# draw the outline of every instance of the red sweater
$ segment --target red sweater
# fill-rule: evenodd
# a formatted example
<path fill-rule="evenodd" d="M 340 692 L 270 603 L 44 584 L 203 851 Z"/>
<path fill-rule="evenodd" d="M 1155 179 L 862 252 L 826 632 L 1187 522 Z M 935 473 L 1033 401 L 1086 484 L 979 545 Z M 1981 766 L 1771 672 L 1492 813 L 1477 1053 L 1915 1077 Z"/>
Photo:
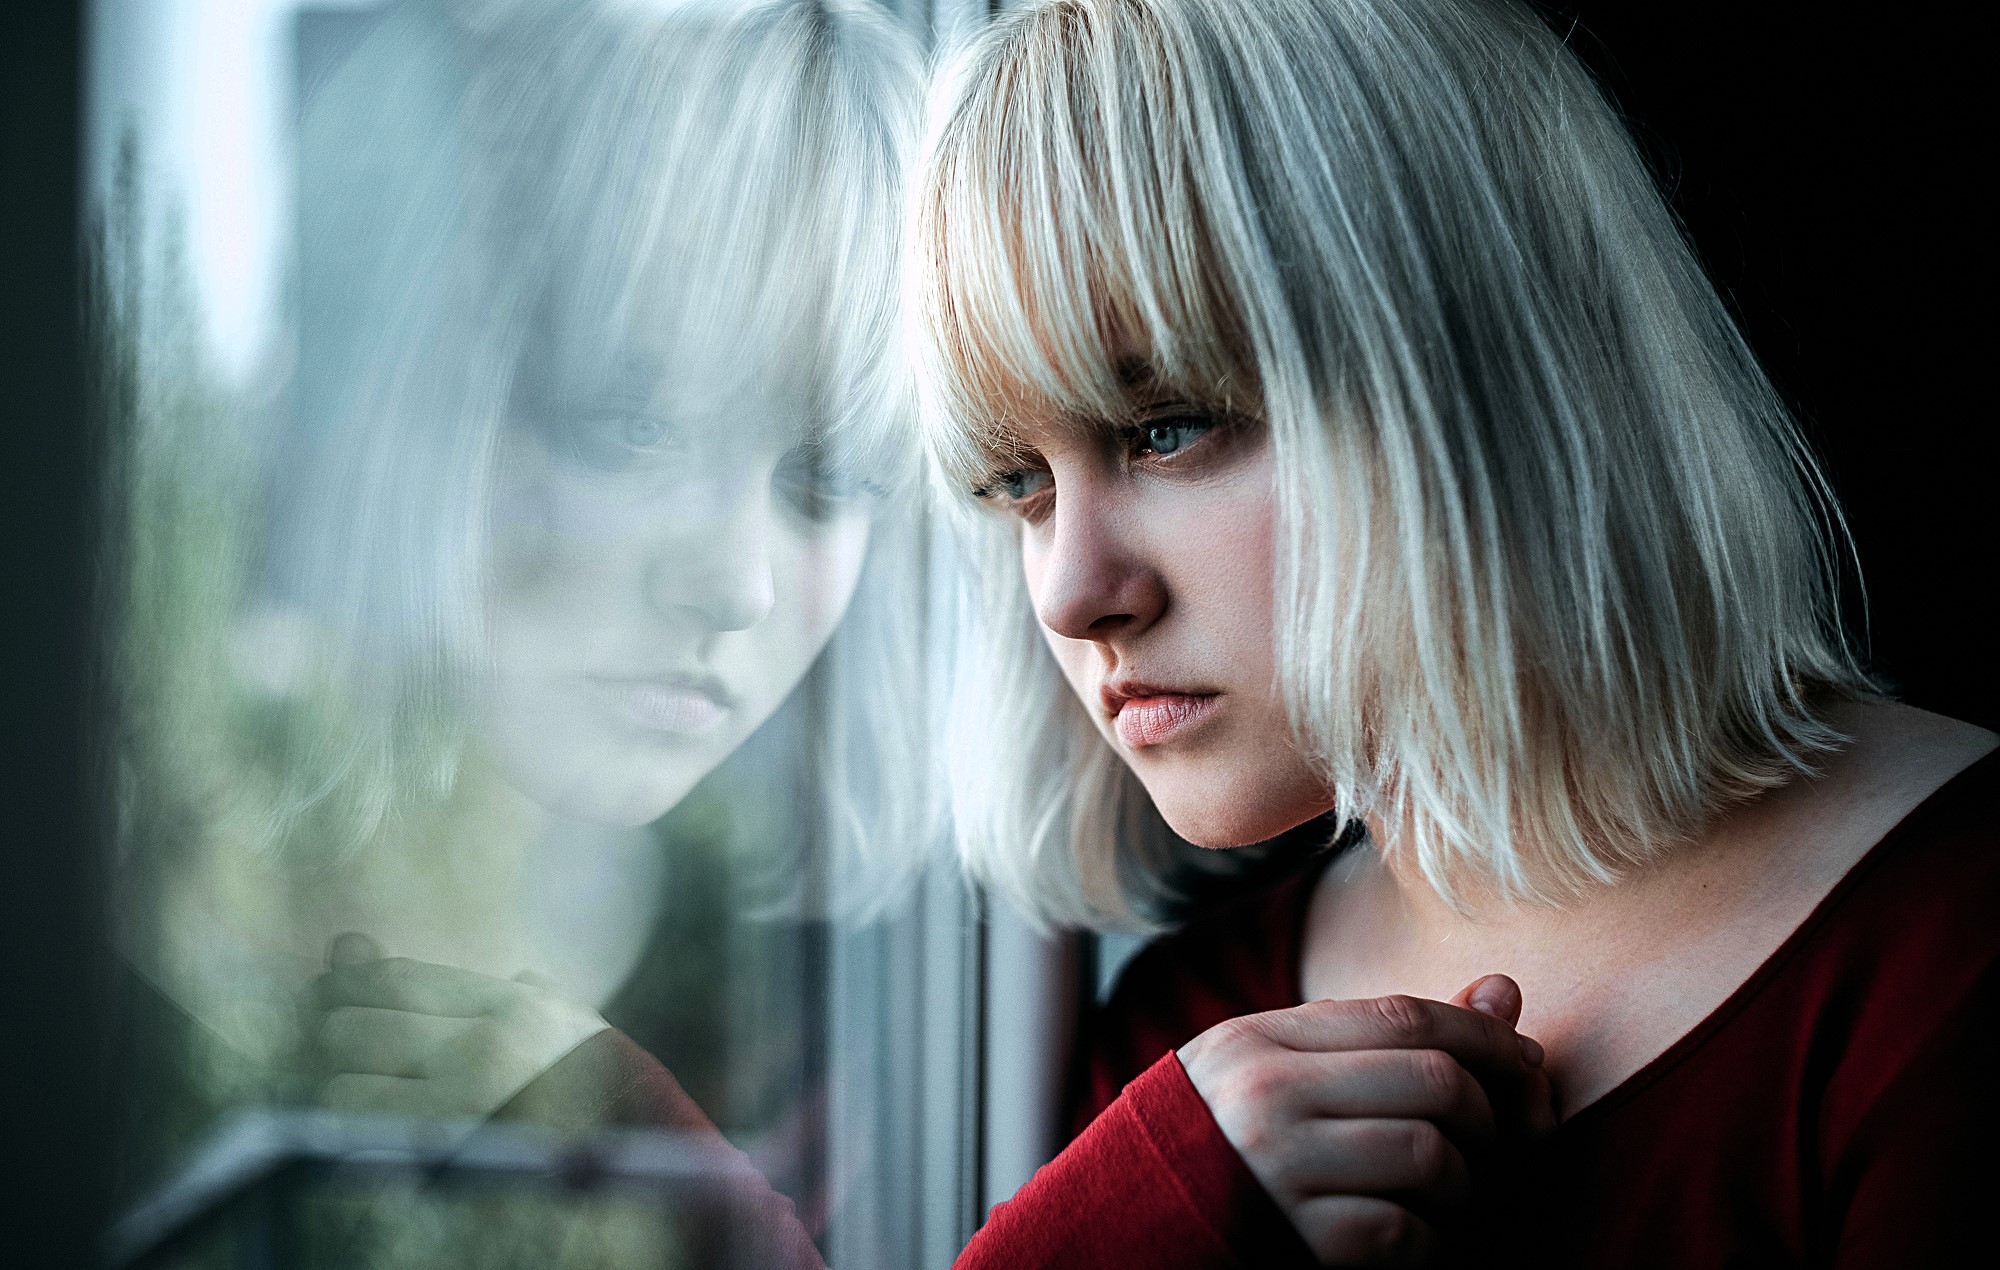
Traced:
<path fill-rule="evenodd" d="M 1878 843 L 1746 982 L 1688 1034 L 1604 1097 L 1581 1110 L 1487 1190 L 1462 1263 L 1620 1268 L 1758 1266 L 1911 1267 L 1959 1264 L 1977 1238 L 1999 1264 L 2000 1237 L 1984 1234 L 2000 1120 L 2000 839 L 1993 812 L 1999 751 L 1950 780 Z M 1325 861 L 1157 942 L 1135 959 L 1089 1033 L 1076 1117 L 1090 1126 L 991 1219 L 960 1261 L 960 1267 L 1275 1267 L 1313 1262 L 1225 1140 L 1172 1054 L 1185 1041 L 1230 1016 L 1298 1005 L 1304 916 Z"/>
<path fill-rule="evenodd" d="M 2000 845 L 1989 810 L 2000 765 L 1999 751 L 1952 779 L 1876 845 L 1729 1000 L 1668 1050 L 1483 1185 L 1483 1212 L 1469 1223 L 1462 1263 L 1613 1268 L 1758 1266 L 1905 1267 L 1965 1264 L 2000 1131 Z M 955 1264 L 957 1270 L 1222 1270 L 1278 1270 L 1315 1264 L 1307 1249 L 1231 1147 L 1180 1067 L 1173 1051 L 1217 1021 L 1298 1003 L 1303 919 L 1321 861 L 1161 939 L 1136 958 L 1086 1034 L 1073 1142 L 992 1216 Z M 618 1059 L 637 1119 L 692 1126 L 700 1117 L 662 1069 L 612 1032 L 572 1058 Z M 809 1239 L 771 1232 L 784 1265 L 818 1266 Z M 789 1208 L 772 1194 L 773 1217 Z"/>

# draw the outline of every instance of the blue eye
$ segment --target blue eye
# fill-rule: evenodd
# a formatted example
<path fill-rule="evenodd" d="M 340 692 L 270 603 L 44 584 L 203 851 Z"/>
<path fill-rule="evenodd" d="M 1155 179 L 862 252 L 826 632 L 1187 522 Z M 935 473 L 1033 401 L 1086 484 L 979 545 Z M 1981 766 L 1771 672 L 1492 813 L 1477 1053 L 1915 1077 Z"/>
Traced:
<path fill-rule="evenodd" d="M 774 473 L 773 486 L 802 517 L 816 523 L 866 511 L 871 500 L 885 497 L 886 491 L 881 485 L 857 473 L 827 464 L 823 456 L 810 447 L 800 447 L 788 453 Z"/>
<path fill-rule="evenodd" d="M 672 460 L 682 448 L 680 431 L 671 421 L 647 412 L 613 405 L 605 408 L 588 408 L 555 414 L 540 425 L 554 452 L 589 470 L 612 472 L 649 468 Z"/>
<path fill-rule="evenodd" d="M 1170 456 L 1196 440 L 1215 426 L 1214 420 L 1192 417 L 1182 417 L 1145 424 L 1140 429 L 1142 445 L 1144 449 L 1162 457 Z"/>
<path fill-rule="evenodd" d="M 985 499 L 1001 498 L 1016 502 L 1026 499 L 1049 484 L 1052 478 L 1049 472 L 1039 469 L 1023 469 L 996 473 L 982 486 L 973 491 L 974 496 Z"/>
<path fill-rule="evenodd" d="M 1050 474 L 1045 471 L 1031 469 L 1004 473 L 1001 478 L 1001 486 L 1011 498 L 1020 499 L 1027 497 L 1047 485 L 1051 479 Z"/>
<path fill-rule="evenodd" d="M 650 448 L 657 445 L 667 436 L 669 430 L 665 421 L 649 416 L 631 416 L 622 420 L 622 440 L 624 444 L 636 449 Z"/>

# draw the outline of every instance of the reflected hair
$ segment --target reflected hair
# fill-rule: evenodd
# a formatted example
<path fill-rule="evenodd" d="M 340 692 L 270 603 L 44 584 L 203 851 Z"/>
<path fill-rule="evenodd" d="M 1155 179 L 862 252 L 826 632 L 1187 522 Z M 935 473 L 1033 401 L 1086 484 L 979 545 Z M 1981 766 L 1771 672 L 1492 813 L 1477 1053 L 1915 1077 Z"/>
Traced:
<path fill-rule="evenodd" d="M 1261 420 L 1273 449 L 1278 527 L 1275 641 L 1294 742 L 1325 781 L 1340 815 L 1391 825 L 1394 851 L 1454 904 L 1474 893 L 1555 905 L 1685 842 L 1717 809 L 1786 781 L 1843 740 L 1823 719 L 1826 700 L 1875 691 L 1837 617 L 1846 530 L 1807 445 L 1689 249 L 1617 114 L 1573 54 L 1528 9 L 1500 0 L 1046 0 L 1010 13 L 958 56 L 940 92 L 914 197 L 912 282 L 924 376 L 926 446 L 974 557 L 972 629 L 961 642 L 947 755 L 959 849 L 971 871 L 1041 921 L 1101 926 L 1155 922 L 1197 851 L 1175 837 L 1064 683 L 1036 628 L 1012 532 L 966 495 L 1022 453 L 1015 420 L 1118 421 L 1132 408 L 1121 361 L 1137 352 L 1159 384 Z"/>
<path fill-rule="evenodd" d="M 630 372 L 614 360 L 635 330 L 676 360 L 644 372 L 748 383 L 777 372 L 808 393 L 814 451 L 889 488 L 918 474 L 897 444 L 911 391 L 895 346 L 900 258 L 895 235 L 921 110 L 922 66 L 909 37 L 871 3 L 785 2 L 657 15 L 592 6 L 523 6 L 520 17 L 472 30 L 452 24 L 441 5 L 398 5 L 308 98 L 302 126 L 296 353 L 288 374 L 283 435 L 270 458 L 269 535 L 259 603 L 307 625 L 318 682 L 294 695 L 272 840 L 349 846 L 452 795 L 487 649 L 489 508 L 501 440 L 512 419 L 567 383 Z M 876 861 L 928 840 L 925 746 L 907 722 L 922 715 L 923 664 L 905 651 L 917 643 L 923 546 L 907 500 L 883 499 L 851 612 L 769 732 L 798 735 L 790 800 L 828 847 Z"/>

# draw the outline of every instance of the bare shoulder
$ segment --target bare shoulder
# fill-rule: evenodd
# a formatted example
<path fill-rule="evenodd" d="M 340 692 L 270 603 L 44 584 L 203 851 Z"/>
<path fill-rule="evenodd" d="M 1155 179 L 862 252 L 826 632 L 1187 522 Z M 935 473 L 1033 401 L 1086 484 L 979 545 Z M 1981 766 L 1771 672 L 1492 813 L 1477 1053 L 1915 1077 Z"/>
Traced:
<path fill-rule="evenodd" d="M 1558 952 L 1582 972 L 1542 963 L 1538 983 L 1523 986 L 1532 1009 L 1538 989 L 1547 995 L 1549 1010 L 1522 1019 L 1549 1048 L 1566 1113 L 1588 1104 L 1640 1069 L 1721 1005 L 1788 939 L 1864 857 L 1910 814 L 1953 778 L 2000 745 L 2000 736 L 1970 724 L 1895 703 L 1854 701 L 1829 712 L 1829 720 L 1851 740 L 1822 760 L 1816 772 L 1725 812 L 1688 848 L 1610 887 L 1549 928 L 1525 952 Z"/>
<path fill-rule="evenodd" d="M 1894 702 L 1851 702 L 1830 711 L 1830 721 L 1852 739 L 1848 745 L 1825 761 L 1817 777 L 1798 782 L 1772 801 L 1793 835 L 1820 842 L 1850 864 L 1946 783 L 2000 745 L 2000 736 L 1976 725 Z"/>
<path fill-rule="evenodd" d="M 1830 719 L 1855 739 L 1851 750 L 1874 760 L 1908 770 L 1929 769 L 1944 779 L 2000 745 L 2000 735 L 1974 724 L 1894 701 L 1847 702 L 1829 713 Z"/>

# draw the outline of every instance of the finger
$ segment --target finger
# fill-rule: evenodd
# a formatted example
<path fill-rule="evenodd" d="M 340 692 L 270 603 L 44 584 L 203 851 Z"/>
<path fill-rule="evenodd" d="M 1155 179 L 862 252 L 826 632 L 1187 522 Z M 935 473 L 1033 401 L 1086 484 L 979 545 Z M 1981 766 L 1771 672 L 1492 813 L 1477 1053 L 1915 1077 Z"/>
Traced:
<path fill-rule="evenodd" d="M 385 952 L 374 939 L 360 932 L 347 932 L 335 937 L 329 946 L 327 957 L 327 969 L 381 959 Z"/>
<path fill-rule="evenodd" d="M 1297 1092 L 1294 1106 L 1301 1115 L 1319 1117 L 1418 1119 L 1433 1122 L 1464 1149 L 1479 1150 L 1491 1143 L 1496 1133 L 1495 1113 L 1485 1089 L 1466 1068 L 1442 1050 L 1374 1050 L 1347 1053 L 1299 1055 L 1293 1081 Z"/>
<path fill-rule="evenodd" d="M 1464 1156 L 1433 1122 L 1409 1119 L 1319 1119 L 1302 1122 L 1281 1151 L 1277 1171 L 1284 1184 L 1298 1199 L 1335 1194 L 1373 1195 L 1397 1200 L 1428 1216 L 1441 1216 L 1462 1202 L 1470 1190 L 1470 1173 Z"/>
<path fill-rule="evenodd" d="M 1301 1051 L 1326 1052 L 1380 1049 L 1439 1049 L 1479 1074 L 1490 1070 L 1518 1073 L 1533 1065 L 1523 1039 L 1510 1025 L 1484 1013 L 1442 1002 L 1403 995 L 1354 1000 L 1322 1000 L 1250 1017 L 1273 1041 Z"/>
<path fill-rule="evenodd" d="M 1519 1103 L 1523 1126 L 1531 1136 L 1540 1136 L 1553 1131 L 1559 1122 L 1554 1103 L 1552 1085 L 1545 1068 L 1537 1066 L 1524 1077 L 1519 1093 Z"/>
<path fill-rule="evenodd" d="M 432 1059 L 470 1025 L 464 1020 L 373 1007 L 341 1006 L 325 1013 L 314 1032 L 315 1054 L 324 1070 L 335 1073 L 372 1074 L 416 1078 L 431 1074 Z"/>
<path fill-rule="evenodd" d="M 1450 1004 L 1474 1010 L 1495 1018 L 1512 1027 L 1518 1024 L 1523 1002 L 1522 994 L 1518 984 L 1506 975 L 1491 974 L 1474 981 L 1451 1000 Z"/>
<path fill-rule="evenodd" d="M 1338 1267 L 1402 1266 L 1423 1264 L 1437 1247 L 1437 1236 L 1427 1222 L 1406 1207 L 1376 1196 L 1340 1195 L 1309 1199 L 1292 1210 L 1293 1222 L 1323 1265 Z"/>
<path fill-rule="evenodd" d="M 435 1058 L 437 1069 L 466 1106 L 482 1115 L 500 1106 L 568 1053 L 567 1047 L 556 1052 L 537 1036 L 522 1034 L 521 1030 L 492 1019 L 482 1019 L 470 1025 L 463 1033 L 453 1038 Z"/>
<path fill-rule="evenodd" d="M 346 1005 L 373 1007 L 449 1017 L 473 1018 L 503 1007 L 522 991 L 520 985 L 454 967 L 397 957 L 332 967 L 315 982 L 320 1003 L 330 1008 Z"/>

